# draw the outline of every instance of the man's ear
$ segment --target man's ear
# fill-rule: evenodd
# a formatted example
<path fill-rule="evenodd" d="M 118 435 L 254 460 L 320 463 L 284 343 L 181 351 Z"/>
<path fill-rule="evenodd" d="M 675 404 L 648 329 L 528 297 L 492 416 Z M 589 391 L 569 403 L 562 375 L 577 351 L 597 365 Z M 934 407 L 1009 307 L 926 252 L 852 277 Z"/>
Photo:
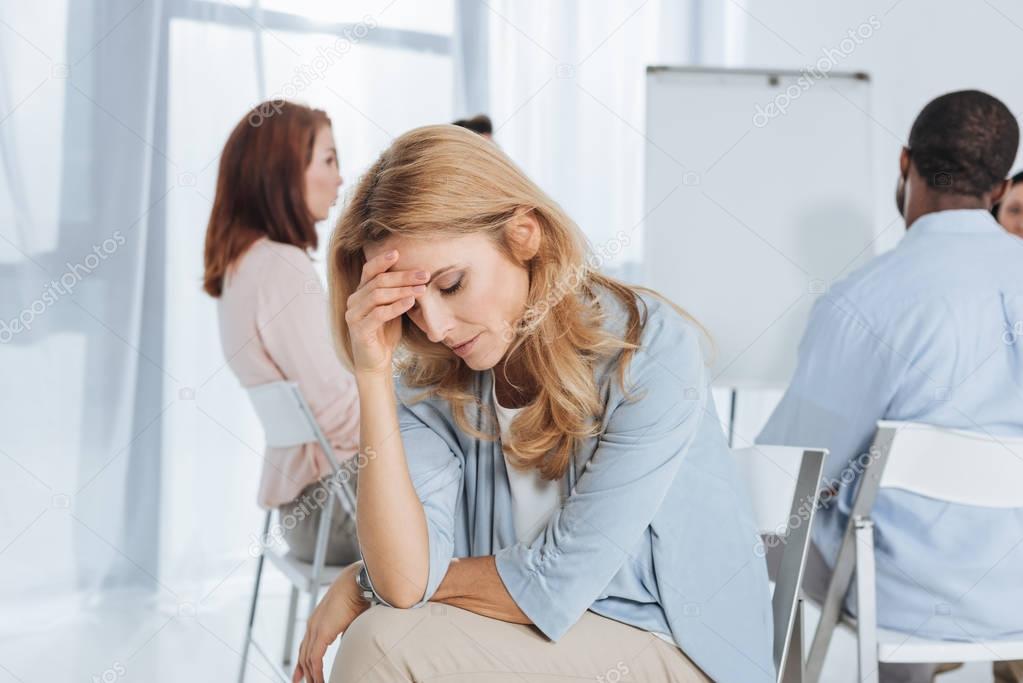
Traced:
<path fill-rule="evenodd" d="M 900 166 L 900 172 L 902 177 L 908 180 L 911 161 L 909 148 L 904 146 L 901 151 L 899 164 Z"/>
<path fill-rule="evenodd" d="M 514 253 L 523 261 L 528 261 L 534 257 L 538 251 L 541 243 L 542 233 L 539 223 L 531 209 L 527 209 L 519 212 L 513 217 L 506 228 L 508 239 Z"/>
<path fill-rule="evenodd" d="M 993 207 L 1003 200 L 1012 183 L 1010 179 L 1004 179 L 995 187 L 990 196 L 991 200 L 991 206 Z"/>

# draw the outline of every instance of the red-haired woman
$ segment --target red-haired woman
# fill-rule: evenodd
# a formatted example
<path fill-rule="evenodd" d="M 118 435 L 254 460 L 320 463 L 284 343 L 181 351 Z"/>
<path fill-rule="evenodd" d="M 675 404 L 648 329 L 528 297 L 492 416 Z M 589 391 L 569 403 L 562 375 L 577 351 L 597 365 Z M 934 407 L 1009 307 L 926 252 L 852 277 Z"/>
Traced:
<path fill-rule="evenodd" d="M 335 354 L 329 337 L 327 300 L 308 253 L 317 247 L 316 222 L 326 219 L 342 182 L 330 120 L 324 112 L 290 102 L 276 101 L 259 104 L 235 126 L 222 153 L 215 197 L 206 236 L 204 290 L 217 300 L 221 341 L 228 364 L 244 387 L 281 380 L 296 381 L 341 461 L 356 454 L 359 443 L 359 404 L 354 379 Z M 295 556 L 311 562 L 324 496 L 322 479 L 332 472 L 319 446 L 266 449 L 258 501 L 265 508 L 280 507 L 280 531 Z M 347 564 L 360 558 L 354 523 L 335 502 L 327 553 L 327 564 Z"/>

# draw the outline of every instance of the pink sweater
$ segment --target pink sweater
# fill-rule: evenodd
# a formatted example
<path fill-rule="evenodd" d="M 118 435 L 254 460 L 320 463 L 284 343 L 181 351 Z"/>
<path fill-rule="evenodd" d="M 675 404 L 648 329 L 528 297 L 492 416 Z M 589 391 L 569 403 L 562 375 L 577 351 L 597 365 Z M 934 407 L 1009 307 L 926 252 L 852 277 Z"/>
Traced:
<path fill-rule="evenodd" d="M 327 299 L 320 280 L 307 253 L 297 247 L 260 238 L 236 263 L 228 275 L 218 306 L 221 343 L 230 368 L 245 387 L 283 380 L 297 382 L 316 419 L 335 449 L 335 456 L 340 462 L 356 454 L 359 444 L 359 400 L 354 378 L 337 357 L 330 340 Z M 258 499 L 262 507 L 269 508 L 294 500 L 305 486 L 330 473 L 330 466 L 318 445 L 308 444 L 299 447 L 266 449 Z"/>

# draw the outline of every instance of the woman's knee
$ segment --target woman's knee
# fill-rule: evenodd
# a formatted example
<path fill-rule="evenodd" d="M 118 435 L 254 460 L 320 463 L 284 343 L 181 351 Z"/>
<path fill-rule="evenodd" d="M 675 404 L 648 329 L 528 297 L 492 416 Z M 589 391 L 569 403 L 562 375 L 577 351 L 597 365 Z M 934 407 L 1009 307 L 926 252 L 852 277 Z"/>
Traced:
<path fill-rule="evenodd" d="M 403 634 L 407 632 L 415 618 L 414 610 L 404 610 L 377 604 L 357 617 L 342 634 L 339 649 L 330 674 L 330 683 L 346 683 L 350 681 L 382 681 L 391 679 L 379 668 L 388 666 L 388 656 Z"/>

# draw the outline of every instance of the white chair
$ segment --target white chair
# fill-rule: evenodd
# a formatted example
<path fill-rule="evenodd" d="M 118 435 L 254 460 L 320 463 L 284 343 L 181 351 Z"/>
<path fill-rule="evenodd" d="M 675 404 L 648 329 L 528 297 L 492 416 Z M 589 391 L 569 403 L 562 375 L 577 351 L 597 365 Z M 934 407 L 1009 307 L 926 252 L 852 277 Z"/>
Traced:
<path fill-rule="evenodd" d="M 810 532 L 817 505 L 819 484 L 827 451 L 777 446 L 755 446 L 731 451 L 751 495 L 756 525 L 761 535 L 775 538 L 783 546 L 780 566 L 772 599 L 774 634 L 773 655 L 777 683 L 801 683 L 803 679 L 803 657 L 802 636 L 803 606 L 799 592 L 810 546 Z"/>
<path fill-rule="evenodd" d="M 312 614 L 319 598 L 320 589 L 331 584 L 343 568 L 324 565 L 333 508 L 332 499 L 324 502 L 318 530 L 313 563 L 304 562 L 277 550 L 264 547 L 270 531 L 272 510 L 267 512 L 260 542 L 260 551 L 242 653 L 239 683 L 243 683 L 250 644 L 267 662 L 277 676 L 286 683 L 292 679 L 287 670 L 292 661 L 299 592 L 309 593 L 308 615 Z M 335 473 L 326 482 L 344 510 L 355 518 L 355 497 L 345 472 L 339 466 L 329 442 L 316 421 L 310 408 L 295 382 L 280 381 L 249 388 L 248 395 L 264 429 L 267 447 L 289 447 L 318 442 Z M 279 666 L 252 635 L 263 567 L 265 558 L 278 568 L 292 583 L 283 655 Z"/>
<path fill-rule="evenodd" d="M 869 517 L 879 489 L 899 489 L 951 503 L 994 508 L 1023 508 L 1023 439 L 995 439 L 986 435 L 916 423 L 880 421 L 846 528 L 806 666 L 808 682 L 818 681 L 831 637 L 839 621 L 857 632 L 859 681 L 869 683 L 878 681 L 878 663 L 918 663 L 1023 660 L 1023 640 L 969 641 L 930 640 L 877 627 L 873 522 Z M 857 590 L 857 620 L 842 612 L 842 605 L 855 569 Z"/>

